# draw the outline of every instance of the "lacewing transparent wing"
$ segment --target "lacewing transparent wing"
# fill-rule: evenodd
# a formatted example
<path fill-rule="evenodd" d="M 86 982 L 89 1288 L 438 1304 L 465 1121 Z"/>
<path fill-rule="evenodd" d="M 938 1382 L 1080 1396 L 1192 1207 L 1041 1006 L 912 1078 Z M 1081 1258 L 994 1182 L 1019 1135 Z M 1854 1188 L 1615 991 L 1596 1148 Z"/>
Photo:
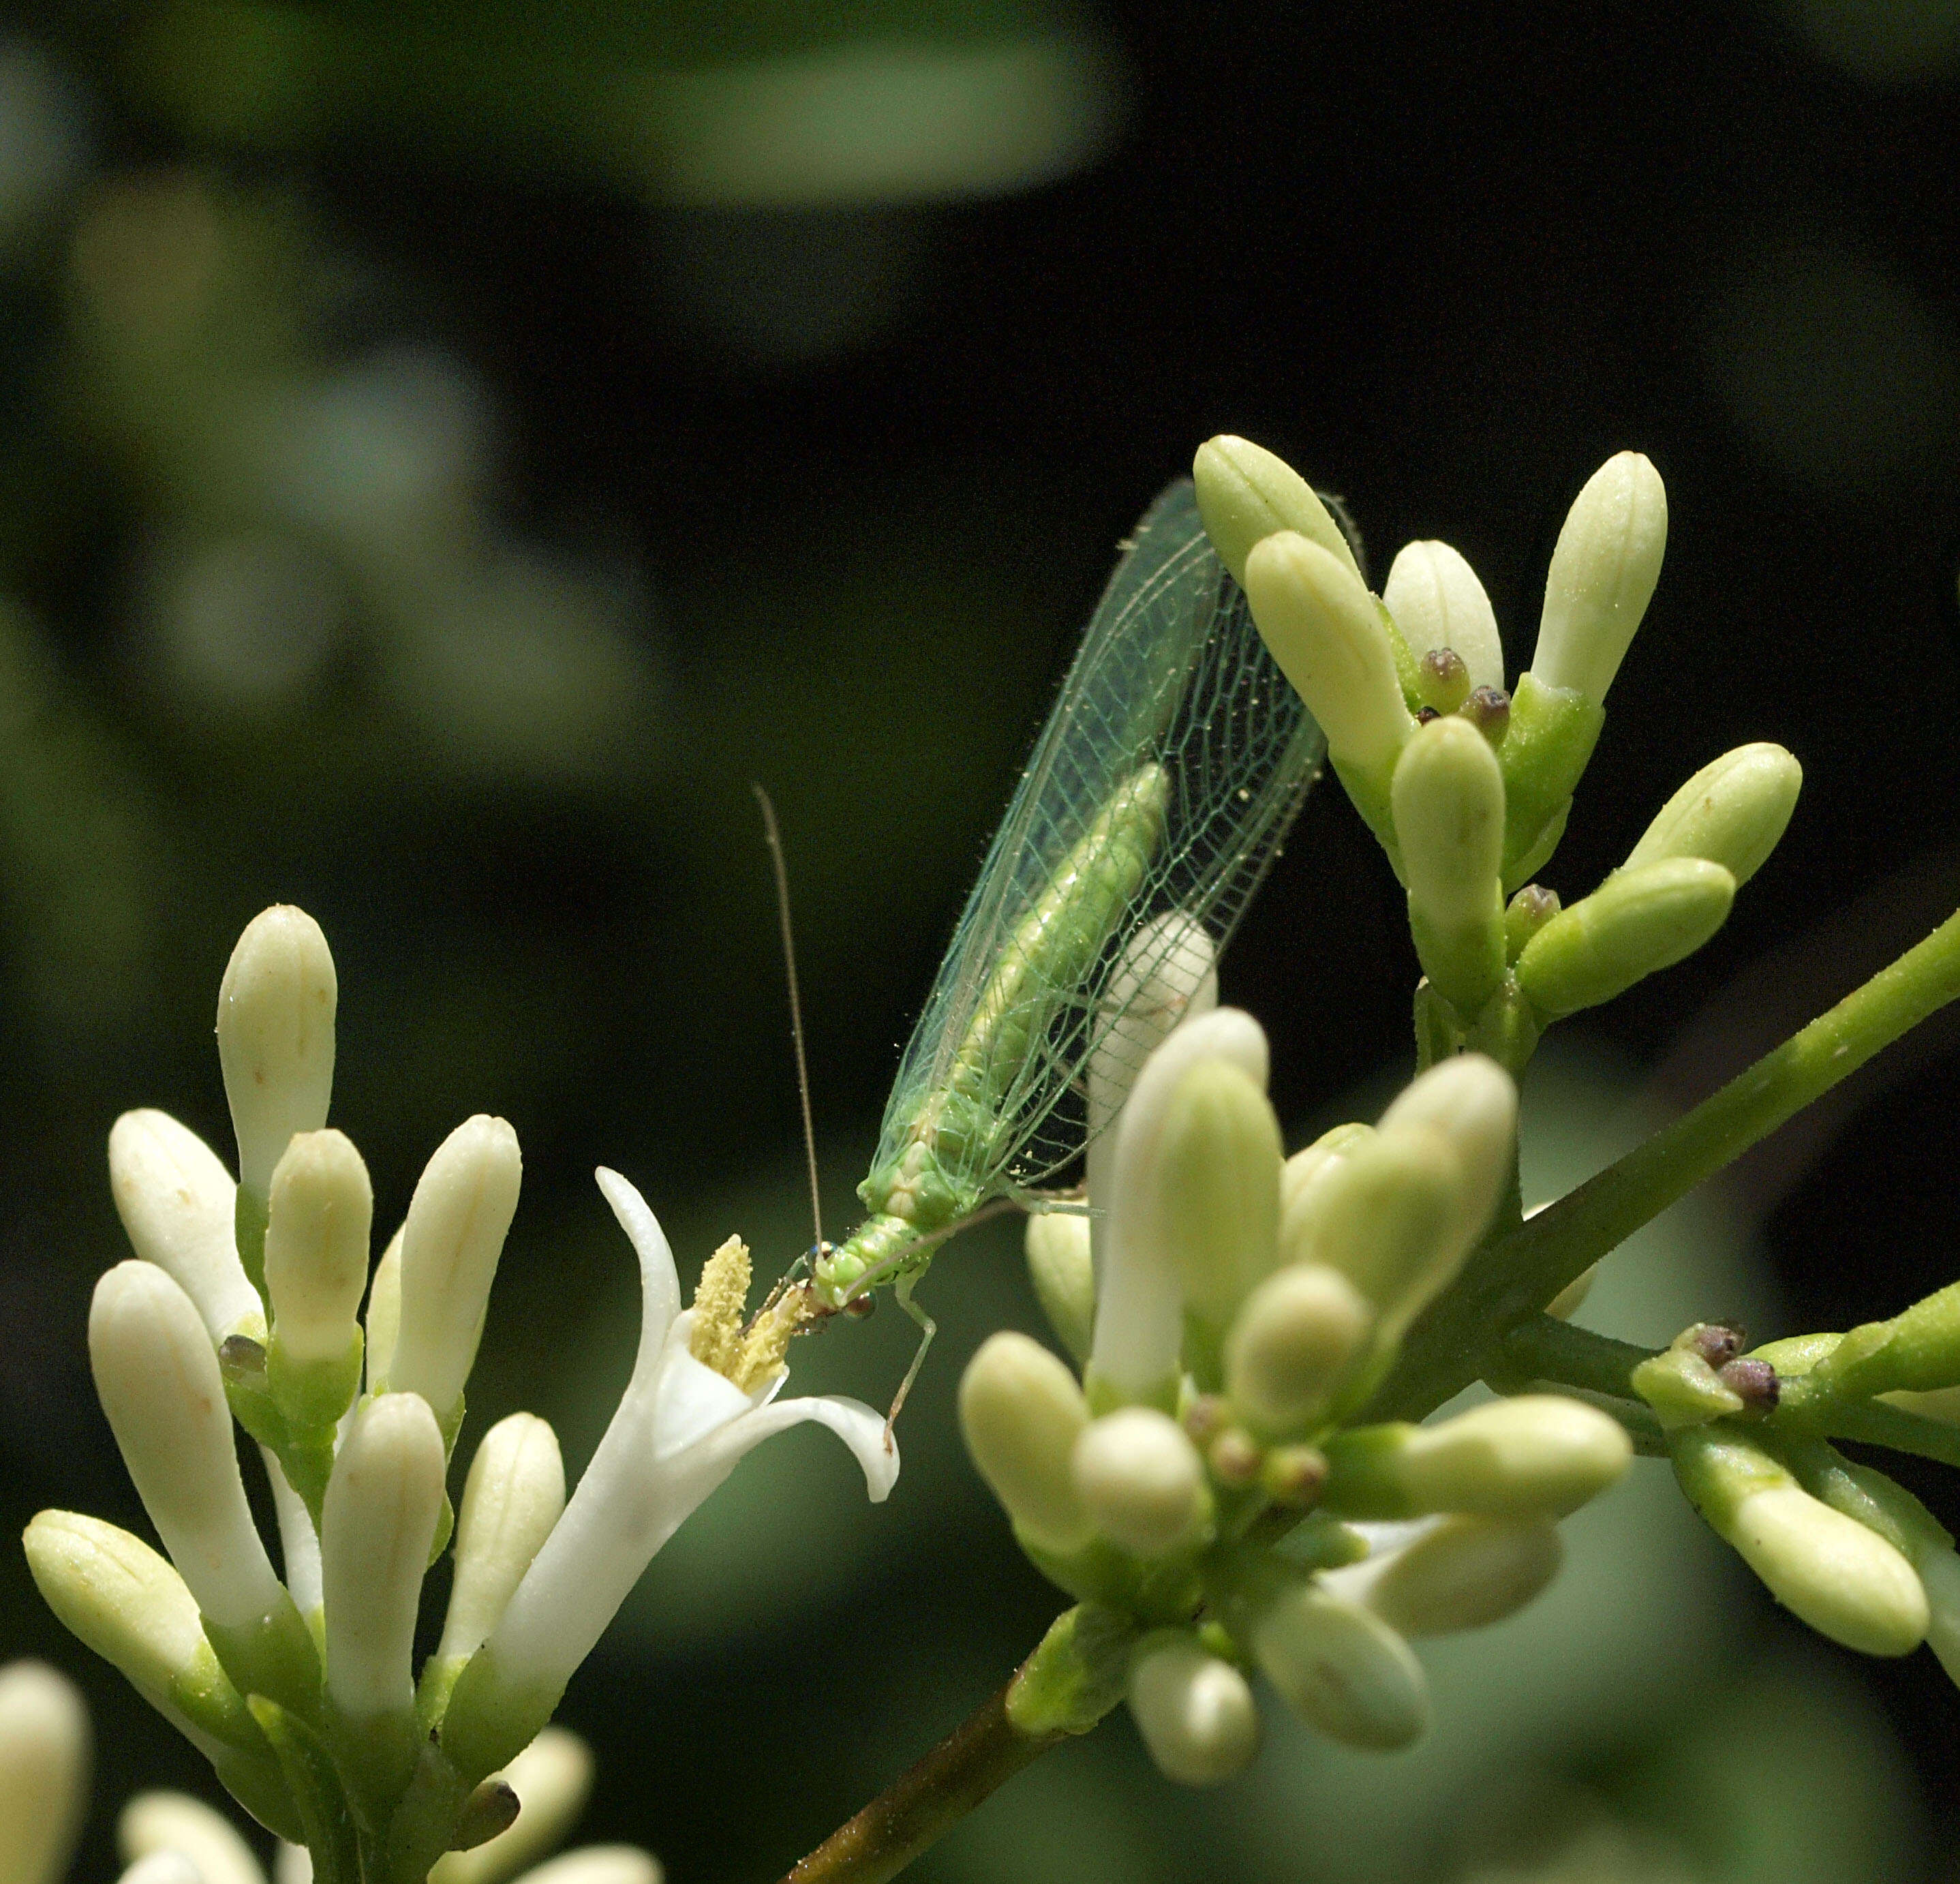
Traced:
<path fill-rule="evenodd" d="M 1042 1184 L 1078 1159 L 1089 1138 L 1084 1069 L 1125 1055 L 1127 990 L 1195 977 L 1227 940 L 1319 772 L 1325 743 L 1317 726 L 1263 645 L 1240 590 L 1210 546 L 1188 480 L 1171 485 L 1149 510 L 1117 566 L 987 857 L 900 1066 L 863 1201 L 928 1230 L 966 1214 L 988 1197 Z M 1210 938 L 1210 951 L 1189 947 L 1194 923 Z"/>

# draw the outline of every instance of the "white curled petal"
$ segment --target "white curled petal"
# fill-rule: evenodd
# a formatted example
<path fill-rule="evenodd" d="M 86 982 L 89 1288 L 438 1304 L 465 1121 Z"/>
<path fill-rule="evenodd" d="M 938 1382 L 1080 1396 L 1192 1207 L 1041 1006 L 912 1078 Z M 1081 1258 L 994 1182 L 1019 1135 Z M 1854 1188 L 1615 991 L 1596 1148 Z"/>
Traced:
<path fill-rule="evenodd" d="M 694 1357 L 688 1348 L 694 1316 L 692 1310 L 676 1318 L 667 1335 L 653 1399 L 654 1457 L 663 1461 L 709 1435 L 749 1410 L 753 1401 L 730 1380 Z"/>
<path fill-rule="evenodd" d="M 681 1306 L 679 1279 L 670 1244 L 655 1216 L 638 1189 L 622 1175 L 602 1166 L 595 1173 L 600 1188 L 632 1245 L 641 1265 L 643 1294 L 643 1317 L 639 1364 L 642 1365 L 657 1353 Z"/>
<path fill-rule="evenodd" d="M 810 1396 L 774 1402 L 756 1407 L 714 1436 L 701 1450 L 731 1447 L 730 1465 L 772 1434 L 803 1422 L 818 1423 L 837 1435 L 852 1452 L 864 1475 L 867 1497 L 872 1503 L 883 1502 L 889 1496 L 899 1476 L 900 1462 L 895 1438 L 889 1437 L 886 1417 L 859 1400 L 839 1396 Z"/>

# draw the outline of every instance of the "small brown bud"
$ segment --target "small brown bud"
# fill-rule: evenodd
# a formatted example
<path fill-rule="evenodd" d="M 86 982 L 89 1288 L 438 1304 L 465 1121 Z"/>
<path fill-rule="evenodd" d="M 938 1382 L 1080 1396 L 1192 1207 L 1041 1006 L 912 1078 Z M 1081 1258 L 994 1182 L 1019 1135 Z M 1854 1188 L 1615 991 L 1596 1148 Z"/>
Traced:
<path fill-rule="evenodd" d="M 1505 913 L 1507 951 L 1508 960 L 1514 963 L 1528 943 L 1560 911 L 1561 902 L 1556 892 L 1534 883 L 1525 885 L 1512 897 Z"/>
<path fill-rule="evenodd" d="M 1182 1420 L 1186 1433 L 1201 1449 L 1206 1446 L 1224 1430 L 1229 1421 L 1229 1409 L 1222 1395 L 1208 1394 L 1197 1395 L 1185 1408 Z"/>
<path fill-rule="evenodd" d="M 1471 692 L 1468 670 L 1460 654 L 1445 645 L 1426 651 L 1416 664 L 1417 692 L 1425 705 L 1439 714 L 1456 712 L 1462 706 Z"/>
<path fill-rule="evenodd" d="M 1308 1509 L 1316 1501 L 1329 1469 L 1325 1456 L 1316 1448 L 1300 1444 L 1276 1447 L 1267 1454 L 1260 1473 L 1261 1486 L 1276 1502 L 1298 1509 Z"/>
<path fill-rule="evenodd" d="M 1692 1332 L 1691 1348 L 1713 1367 L 1721 1370 L 1740 1354 L 1746 1344 L 1746 1332 L 1738 1325 L 1720 1322 L 1698 1324 Z"/>
<path fill-rule="evenodd" d="M 1780 1382 L 1773 1365 L 1764 1360 L 1739 1357 L 1728 1362 L 1717 1370 L 1723 1384 L 1743 1400 L 1746 1408 L 1765 1412 L 1776 1407 L 1780 1398 Z"/>
<path fill-rule="evenodd" d="M 262 1391 L 266 1389 L 266 1353 L 262 1344 L 246 1335 L 235 1334 L 227 1337 L 219 1345 L 218 1354 L 221 1375 L 228 1383 Z"/>
<path fill-rule="evenodd" d="M 1426 705 L 1418 709 L 1414 717 L 1418 725 L 1425 725 L 1443 716 L 1434 708 Z"/>
<path fill-rule="evenodd" d="M 1251 1434 L 1242 1427 L 1231 1427 L 1218 1434 L 1210 1445 L 1208 1457 L 1211 1471 L 1221 1484 L 1237 1488 L 1251 1485 L 1258 1478 L 1262 1462 L 1262 1451 Z"/>
<path fill-rule="evenodd" d="M 1465 718 L 1470 719 L 1494 748 L 1501 746 L 1507 734 L 1511 709 L 1510 694 L 1501 688 L 1484 686 L 1472 691 L 1461 710 Z"/>

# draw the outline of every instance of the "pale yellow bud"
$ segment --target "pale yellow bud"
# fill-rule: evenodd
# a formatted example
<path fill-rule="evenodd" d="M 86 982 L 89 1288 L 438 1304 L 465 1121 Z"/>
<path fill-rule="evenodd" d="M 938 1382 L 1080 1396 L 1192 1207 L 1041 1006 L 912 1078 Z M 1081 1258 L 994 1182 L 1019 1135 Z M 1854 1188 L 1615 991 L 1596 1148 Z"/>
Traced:
<path fill-rule="evenodd" d="M 1738 887 L 1749 880 L 1770 857 L 1790 820 L 1802 784 L 1802 769 L 1794 757 L 1779 745 L 1760 742 L 1732 749 L 1700 770 L 1675 793 L 1649 826 L 1626 861 L 1628 870 L 1672 858 L 1694 857 L 1727 869 Z"/>
<path fill-rule="evenodd" d="M 455 1129 L 432 1157 L 416 1187 L 401 1236 L 399 1329 L 387 1380 L 391 1391 L 417 1393 L 447 1418 L 461 1395 L 476 1352 L 495 1272 L 518 1200 L 522 1163 L 515 1132 L 504 1120 L 479 1114 Z"/>
<path fill-rule="evenodd" d="M 167 1272 L 193 1300 L 215 1342 L 262 1318 L 262 1306 L 239 1259 L 234 1240 L 235 1183 L 218 1157 L 199 1136 L 166 1112 L 145 1109 L 124 1113 L 109 1135 L 109 1160 L 112 1194 L 135 1254 Z"/>
<path fill-rule="evenodd" d="M 1427 1682 L 1420 1664 L 1402 1637 L 1374 1614 L 1309 1580 L 1283 1592 L 1262 1611 L 1252 1632 L 1251 1647 L 1260 1668 L 1294 1712 L 1335 1740 L 1373 1750 L 1394 1751 L 1411 1745 L 1427 1731 L 1431 1717 Z"/>
<path fill-rule="evenodd" d="M 1064 1364 L 1039 1344 L 1019 1333 L 1003 1331 L 990 1336 L 975 1352 L 963 1377 L 958 1399 L 962 1430 L 976 1467 L 1020 1532 L 1039 1548 L 1065 1555 L 1081 1548 L 1091 1536 L 1091 1522 L 1075 1488 L 1071 1464 L 1076 1440 L 1089 1422 L 1081 1389 Z"/>
<path fill-rule="evenodd" d="M 274 905 L 249 924 L 233 952 L 221 982 L 218 1014 L 218 1037 L 222 1072 L 240 1150 L 240 1182 L 262 1203 L 266 1196 L 274 1167 L 294 1132 L 316 1131 L 326 1122 L 333 1074 L 337 985 L 332 960 L 320 928 L 310 916 L 291 905 Z"/>
<path fill-rule="evenodd" d="M 1305 479 L 1276 455 L 1242 438 L 1222 434 L 1208 441 L 1197 453 L 1192 471 L 1201 515 L 1220 558 L 1242 586 L 1249 554 L 1257 543 L 1277 532 L 1293 531 L 1320 546 L 1359 576 L 1352 549 L 1335 520 Z"/>
<path fill-rule="evenodd" d="M 1088 1217 L 1073 1213 L 1052 1211 L 1030 1214 L 1026 1221 L 1025 1246 L 1030 1277 L 1037 1297 L 1052 1328 L 1078 1363 L 1087 1362 L 1093 1335 L 1095 1300 L 1091 1224 Z"/>
<path fill-rule="evenodd" d="M 59 1884 L 78 1836 L 86 1808 L 91 1755 L 91 1736 L 87 1713 L 78 1691 L 53 1669 L 38 1661 L 17 1660 L 0 1669 L 0 1884 Z"/>
<path fill-rule="evenodd" d="M 466 1660 L 493 1630 L 522 1576 L 563 1511 L 567 1496 L 559 1445 L 549 1424 L 535 1415 L 519 1412 L 501 1421 L 485 1434 L 472 1462 L 457 1526 L 453 1582 L 438 1656 L 444 1660 Z"/>
<path fill-rule="evenodd" d="M 189 1860 L 199 1884 L 262 1884 L 264 1873 L 244 1840 L 225 1819 L 196 1799 L 180 1793 L 151 1790 L 131 1798 L 118 1819 L 117 1837 L 119 1852 L 126 1863 L 170 1853 Z"/>
<path fill-rule="evenodd" d="M 1465 1253 L 1488 1229 L 1506 1188 L 1514 1176 L 1518 1105 L 1517 1086 L 1497 1062 L 1481 1053 L 1463 1053 L 1437 1064 L 1412 1080 L 1384 1113 L 1379 1128 L 1384 1135 L 1420 1128 L 1433 1129 L 1447 1141 L 1459 1162 L 1459 1182 L 1449 1239 Z"/>
<path fill-rule="evenodd" d="M 1133 1660 L 1128 1684 L 1128 1704 L 1153 1762 L 1168 1778 L 1189 1786 L 1214 1784 L 1244 1769 L 1257 1750 L 1260 1731 L 1257 1710 L 1249 1686 L 1239 1669 L 1208 1652 L 1188 1635 L 1176 1634 L 1144 1642 Z"/>
<path fill-rule="evenodd" d="M 274 1314 L 273 1332 L 288 1357 L 300 1362 L 336 1362 L 345 1354 L 355 1335 L 361 1297 L 367 1286 L 372 1211 L 371 1186 L 364 1163 L 351 1141 L 336 1130 L 294 1134 L 272 1173 L 264 1247 L 265 1276 Z"/>
<path fill-rule="evenodd" d="M 1622 452 L 1608 461 L 1587 482 L 1571 508 L 1560 535 L 1548 575 L 1543 614 L 1530 670 L 1546 686 L 1574 690 L 1592 702 L 1602 702 L 1646 611 L 1658 580 L 1666 546 L 1668 511 L 1664 485 L 1651 463 L 1639 453 Z"/>
<path fill-rule="evenodd" d="M 1225 1348 L 1226 1388 L 1235 1411 L 1256 1429 L 1278 1434 L 1304 1426 L 1320 1411 L 1367 1341 L 1374 1317 L 1367 1301 L 1341 1272 L 1324 1265 L 1296 1263 L 1271 1275 L 1249 1296 L 1232 1325 Z"/>
<path fill-rule="evenodd" d="M 1194 1542 L 1209 1511 L 1203 1465 L 1191 1440 L 1176 1421 L 1156 1408 L 1139 1406 L 1120 1409 L 1091 1423 L 1077 1438 L 1073 1449 L 1072 1474 L 1077 1496 L 1097 1531 L 1120 1547 L 1143 1558 L 1161 1556 Z"/>
<path fill-rule="evenodd" d="M 1549 1585 L 1563 1561 L 1563 1546 L 1554 1525 L 1546 1520 L 1456 1516 L 1428 1525 L 1410 1541 L 1354 1566 L 1325 1574 L 1325 1582 L 1338 1593 L 1364 1604 L 1405 1637 L 1420 1637 L 1462 1631 L 1493 1625 L 1521 1609 Z"/>
<path fill-rule="evenodd" d="M 1153 1176 L 1160 1193 L 1162 1218 L 1187 1309 L 1201 1321 L 1222 1329 L 1248 1290 L 1272 1268 L 1278 1257 L 1281 1146 L 1278 1120 L 1261 1085 L 1230 1061 L 1211 1058 L 1187 1070 L 1170 1095 L 1161 1127 Z"/>
<path fill-rule="evenodd" d="M 1505 670 L 1497 625 L 1485 590 L 1467 560 L 1449 544 L 1433 540 L 1411 542 L 1398 553 L 1390 570 L 1382 596 L 1414 657 L 1442 647 L 1452 649 L 1464 660 L 1472 687 L 1503 688 Z"/>

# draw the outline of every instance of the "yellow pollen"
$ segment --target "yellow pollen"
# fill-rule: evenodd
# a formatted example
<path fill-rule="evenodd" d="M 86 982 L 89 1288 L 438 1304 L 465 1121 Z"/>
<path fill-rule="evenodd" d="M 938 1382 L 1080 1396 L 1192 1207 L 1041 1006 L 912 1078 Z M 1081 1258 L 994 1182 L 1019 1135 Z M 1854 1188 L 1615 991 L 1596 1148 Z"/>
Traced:
<path fill-rule="evenodd" d="M 741 1329 L 751 1274 L 749 1252 L 738 1236 L 731 1236 L 711 1256 L 701 1275 L 692 1305 L 694 1319 L 689 1345 L 694 1358 L 733 1380 L 742 1345 Z"/>

